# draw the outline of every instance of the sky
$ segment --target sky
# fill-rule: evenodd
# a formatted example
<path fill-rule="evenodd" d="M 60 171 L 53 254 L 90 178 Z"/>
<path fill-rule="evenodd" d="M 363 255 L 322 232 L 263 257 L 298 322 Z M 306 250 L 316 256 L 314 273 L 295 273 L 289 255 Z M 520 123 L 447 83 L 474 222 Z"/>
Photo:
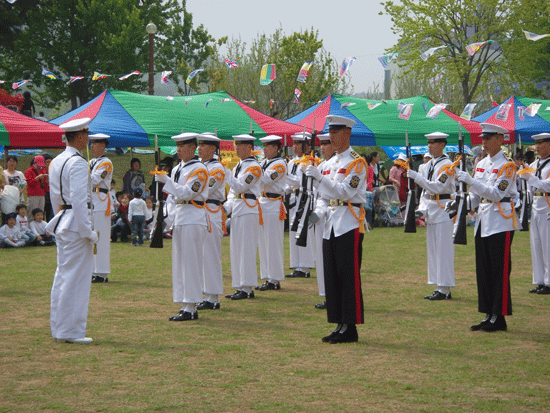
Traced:
<path fill-rule="evenodd" d="M 217 39 L 224 36 L 240 38 L 249 44 L 259 33 L 272 34 L 280 26 L 287 35 L 314 27 L 319 32 L 319 38 L 323 40 L 324 47 L 339 64 L 347 57 L 353 56 L 357 58 L 345 76 L 349 76 L 354 93 L 373 91 L 377 83 L 379 92 L 383 92 L 384 69 L 378 59 L 386 49 L 398 42 L 398 37 L 392 33 L 390 16 L 377 14 L 384 9 L 379 0 L 345 1 L 331 0 L 287 0 L 265 1 L 243 0 L 187 0 L 185 9 L 193 15 L 193 27 L 203 24 L 210 34 Z"/>

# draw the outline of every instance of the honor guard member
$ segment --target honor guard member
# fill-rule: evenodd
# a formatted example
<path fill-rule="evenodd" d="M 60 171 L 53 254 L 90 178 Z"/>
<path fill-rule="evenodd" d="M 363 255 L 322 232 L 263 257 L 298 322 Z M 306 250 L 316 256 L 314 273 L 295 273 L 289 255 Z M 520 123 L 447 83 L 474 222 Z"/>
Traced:
<path fill-rule="evenodd" d="M 113 167 L 111 160 L 103 154 L 108 143 L 109 135 L 99 133 L 97 134 L 89 135 L 91 152 L 94 157 L 90 162 L 90 166 L 92 186 L 92 200 L 94 221 L 94 229 L 98 231 L 99 236 L 99 240 L 97 244 L 97 254 L 94 254 L 94 266 L 92 274 L 92 283 L 97 283 L 108 282 L 108 276 L 110 273 L 110 246 L 111 224 L 111 198 L 109 194 L 112 179 Z"/>
<path fill-rule="evenodd" d="M 325 210 L 323 207 L 323 201 L 320 201 L 322 206 L 314 211 L 319 218 L 319 221 L 314 225 L 315 237 L 315 254 L 316 274 L 318 286 L 319 296 L 325 298 L 325 290 L 323 260 L 323 234 L 326 221 Z M 318 166 L 319 171 L 324 175 L 330 175 L 330 161 L 335 153 L 336 153 L 330 139 L 330 133 L 318 135 L 321 153 L 324 159 Z M 320 309 L 326 309 L 326 300 L 315 305 L 315 308 Z M 316 191 L 316 202 L 320 200 L 320 195 L 319 191 Z"/>
<path fill-rule="evenodd" d="M 199 319 L 195 304 L 202 302 L 203 264 L 203 246 L 208 227 L 208 218 L 206 213 L 205 204 L 208 194 L 208 172 L 206 166 L 195 157 L 195 151 L 197 147 L 197 133 L 183 133 L 172 137 L 177 145 L 177 153 L 180 160 L 177 166 L 173 168 L 170 177 L 166 174 L 156 174 L 157 181 L 164 183 L 163 191 L 170 195 L 175 206 L 172 233 L 172 260 L 173 302 L 182 303 L 182 307 L 178 314 L 170 317 L 169 321 L 186 321 Z"/>
<path fill-rule="evenodd" d="M 262 209 L 263 225 L 260 226 L 259 239 L 260 276 L 264 283 L 256 289 L 263 291 L 270 290 L 277 290 L 281 288 L 280 283 L 284 278 L 284 255 L 283 251 L 284 231 L 284 221 L 286 217 L 286 212 L 284 204 L 284 195 L 286 183 L 286 161 L 280 156 L 281 144 L 281 137 L 270 135 L 260 139 L 263 145 L 264 159 L 261 164 L 262 172 L 260 205 Z"/>
<path fill-rule="evenodd" d="M 365 212 L 362 206 L 366 200 L 366 191 L 368 167 L 365 160 L 350 148 L 351 128 L 356 122 L 346 117 L 331 115 L 325 117 L 329 123 L 330 140 L 336 152 L 330 163 L 330 173 L 324 175 L 313 165 L 307 166 L 305 174 L 314 178 L 318 183 L 318 189 L 325 204 L 326 214 L 326 221 L 323 238 L 323 258 L 328 322 L 337 324 L 336 329 L 329 335 L 323 338 L 322 342 L 338 343 L 355 342 L 359 340 L 356 325 L 364 323 L 364 313 L 360 274 L 362 254 L 362 242 L 365 229 Z"/>
<path fill-rule="evenodd" d="M 531 223 L 530 234 L 531 252 L 533 271 L 533 284 L 537 286 L 529 291 L 530 293 L 545 294 L 550 294 L 550 256 L 548 252 L 550 251 L 550 202 L 549 198 L 550 188 L 550 133 L 543 133 L 531 136 L 535 141 L 535 149 L 540 158 L 529 166 L 532 170 L 525 173 L 520 173 L 520 178 L 527 180 L 531 197 L 533 200 L 531 208 Z"/>
<path fill-rule="evenodd" d="M 452 162 L 443 152 L 447 143 L 448 134 L 436 132 L 427 135 L 429 152 L 434 157 L 426 163 L 422 174 L 412 170 L 407 171 L 408 177 L 414 179 L 415 183 L 423 189 L 420 204 L 422 208 L 416 211 L 426 219 L 427 238 L 428 274 L 428 285 L 436 285 L 433 294 L 423 297 L 430 300 L 442 300 L 451 299 L 451 293 L 450 288 L 455 286 L 454 265 L 453 221 L 445 210 L 446 203 L 450 201 L 450 195 L 455 189 L 454 171 L 450 167 Z"/>
<path fill-rule="evenodd" d="M 231 213 L 230 247 L 232 282 L 232 287 L 237 289 L 234 293 L 225 296 L 233 300 L 237 300 L 254 298 L 254 288 L 257 284 L 257 272 L 256 257 L 260 228 L 262 221 L 261 207 L 259 201 L 262 171 L 260 165 L 252 155 L 255 138 L 247 134 L 233 136 L 236 153 L 240 160 L 232 172 L 226 171 L 226 182 L 230 188 L 226 204 L 227 213 Z"/>
<path fill-rule="evenodd" d="M 505 316 L 512 314 L 510 283 L 511 261 L 511 247 L 514 231 L 519 228 L 513 200 L 519 196 L 516 186 L 516 164 L 505 156 L 501 148 L 507 130 L 497 125 L 482 122 L 482 144 L 488 155 L 477 164 L 474 177 L 470 176 L 466 171 L 457 171 L 457 179 L 470 185 L 470 209 L 478 208 L 475 229 L 476 268 L 478 292 L 478 311 L 487 314 L 481 323 L 471 326 L 471 330 L 497 331 L 507 329 Z"/>
<path fill-rule="evenodd" d="M 223 206 L 225 199 L 225 167 L 221 164 L 217 155 L 220 145 L 220 139 L 213 134 L 203 133 L 198 136 L 198 153 L 201 160 L 205 165 L 208 171 L 208 198 L 205 205 L 211 228 L 206 234 L 203 246 L 203 272 L 202 291 L 205 299 L 197 306 L 197 310 L 215 310 L 220 308 L 219 295 L 223 294 L 222 255 L 221 243 L 223 238 L 225 217 Z"/>
<path fill-rule="evenodd" d="M 89 165 L 80 153 L 88 146 L 88 126 L 90 117 L 70 121 L 60 125 L 65 132 L 66 149 L 53 159 L 49 168 L 50 190 L 52 206 L 56 214 L 46 227 L 47 232 L 55 234 L 57 247 L 57 266 L 51 292 L 51 311 L 50 320 L 52 336 L 57 341 L 83 344 L 92 342 L 91 338 L 85 337 L 91 284 L 90 278 L 93 268 L 93 246 L 98 240 L 98 233 L 92 229 L 89 191 L 84 189 L 89 187 Z"/>
<path fill-rule="evenodd" d="M 289 238 L 290 260 L 290 268 L 294 269 L 293 273 L 285 275 L 286 277 L 293 278 L 301 277 L 306 278 L 310 278 L 310 269 L 314 267 L 314 250 L 313 243 L 308 243 L 306 247 L 301 247 L 296 245 L 296 231 L 292 231 L 291 228 L 296 217 L 302 191 L 305 186 L 306 181 L 298 161 L 305 155 L 309 154 L 309 146 L 308 141 L 312 135 L 308 132 L 301 132 L 291 136 L 293 140 L 293 148 L 295 156 L 288 164 L 287 184 L 286 193 L 290 193 L 289 212 Z M 313 230 L 309 230 L 308 235 L 308 239 L 313 239 Z"/>

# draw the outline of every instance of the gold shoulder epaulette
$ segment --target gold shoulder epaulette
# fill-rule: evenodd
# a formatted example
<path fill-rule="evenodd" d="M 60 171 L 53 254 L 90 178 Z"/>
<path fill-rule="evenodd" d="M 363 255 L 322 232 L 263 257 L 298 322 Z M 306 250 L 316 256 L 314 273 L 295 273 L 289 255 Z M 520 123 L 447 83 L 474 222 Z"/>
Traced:
<path fill-rule="evenodd" d="M 352 157 L 356 159 L 360 157 L 360 155 L 356 153 L 356 152 L 352 150 L 350 153 Z"/>

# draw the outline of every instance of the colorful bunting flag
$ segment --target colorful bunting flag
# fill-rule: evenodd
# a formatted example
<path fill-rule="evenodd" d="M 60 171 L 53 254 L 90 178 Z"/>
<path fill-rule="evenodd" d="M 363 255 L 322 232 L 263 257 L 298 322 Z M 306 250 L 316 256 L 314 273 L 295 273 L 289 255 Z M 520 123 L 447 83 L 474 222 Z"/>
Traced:
<path fill-rule="evenodd" d="M 229 59 L 225 59 L 224 61 L 226 65 L 230 68 L 235 68 L 239 66 L 239 64 L 235 61 L 233 61 Z"/>
<path fill-rule="evenodd" d="M 161 83 L 166 85 L 170 83 L 167 77 L 171 74 L 172 74 L 172 71 L 168 71 L 164 70 L 166 71 L 162 71 L 161 76 Z"/>
<path fill-rule="evenodd" d="M 28 79 L 26 80 L 22 80 L 18 82 L 14 82 L 12 85 L 13 90 L 14 89 L 17 89 L 27 83 L 31 81 L 32 80 Z"/>
<path fill-rule="evenodd" d="M 414 104 L 404 104 L 402 107 L 398 116 L 400 119 L 409 120 L 412 110 Z"/>
<path fill-rule="evenodd" d="M 263 85 L 269 85 L 276 77 L 276 68 L 275 64 L 265 64 L 262 68 L 260 78 L 260 84 Z"/>
<path fill-rule="evenodd" d="M 119 80 L 125 80 L 134 75 L 141 75 L 141 72 L 137 71 L 134 71 L 130 73 L 120 77 Z"/>
<path fill-rule="evenodd" d="M 70 76 L 70 78 L 68 82 L 66 82 L 66 84 L 70 84 L 76 81 L 84 79 L 84 77 L 82 76 Z"/>
<path fill-rule="evenodd" d="M 542 105 L 541 103 L 531 103 L 527 108 L 526 107 L 525 114 L 531 117 L 534 117 L 537 113 Z"/>
<path fill-rule="evenodd" d="M 191 101 L 192 99 L 193 98 L 189 97 L 185 99 L 185 104 L 187 105 L 190 99 Z"/>
<path fill-rule="evenodd" d="M 190 84 L 192 80 L 199 72 L 203 71 L 205 70 L 201 68 L 193 71 L 189 74 L 186 80 L 186 84 Z"/>
<path fill-rule="evenodd" d="M 233 100 L 230 98 L 222 98 L 221 101 L 221 103 L 229 102 Z"/>
<path fill-rule="evenodd" d="M 341 104 L 341 109 L 343 109 L 345 107 L 352 106 L 356 104 L 357 103 L 348 102 L 346 103 Z"/>
<path fill-rule="evenodd" d="M 382 104 L 383 103 L 379 102 L 375 104 L 369 103 L 367 103 L 367 106 L 369 110 L 373 110 L 374 109 Z"/>
<path fill-rule="evenodd" d="M 464 119 L 469 121 L 473 115 L 474 109 L 476 105 L 476 103 L 468 103 L 463 110 L 460 116 L 460 118 Z"/>
<path fill-rule="evenodd" d="M 445 107 L 449 104 L 442 103 L 438 103 L 440 104 L 437 104 L 430 109 L 427 114 L 426 117 L 432 119 L 436 119 L 439 114 L 441 110 L 445 109 Z"/>
<path fill-rule="evenodd" d="M 353 63 L 356 59 L 355 57 L 348 57 L 344 59 L 340 67 L 339 74 L 341 76 L 343 76 L 349 69 Z"/>
<path fill-rule="evenodd" d="M 207 100 L 205 107 L 208 107 L 209 103 L 214 99 L 211 98 Z"/>
<path fill-rule="evenodd" d="M 255 100 L 243 100 L 244 103 L 253 104 L 257 103 L 256 102 Z"/>
<path fill-rule="evenodd" d="M 104 79 L 111 75 L 101 74 L 98 72 L 94 72 L 94 74 L 92 80 L 94 81 Z"/>
<path fill-rule="evenodd" d="M 302 66 L 299 72 L 297 79 L 298 82 L 305 83 L 307 79 L 309 72 L 310 69 L 313 63 L 313 61 L 306 61 Z"/>
<path fill-rule="evenodd" d="M 384 70 L 388 68 L 389 65 L 392 61 L 397 59 L 398 55 L 398 53 L 392 53 L 378 57 L 378 59 L 382 65 L 384 69 Z"/>
<path fill-rule="evenodd" d="M 536 41 L 546 37 L 550 37 L 550 34 L 537 35 L 537 34 L 523 30 L 522 30 L 524 33 L 527 39 L 527 40 Z"/>
<path fill-rule="evenodd" d="M 6 82 L 4 80 L 0 80 L 0 84 L 2 84 Z"/>
<path fill-rule="evenodd" d="M 493 107 L 495 107 L 499 106 L 499 104 L 495 102 L 492 95 L 490 96 L 491 102 Z"/>
<path fill-rule="evenodd" d="M 435 53 L 435 51 L 439 50 L 439 49 L 447 47 L 448 46 L 437 46 L 439 47 L 434 47 L 427 50 L 420 55 L 421 58 L 425 61 L 427 61 L 429 57 Z"/>
<path fill-rule="evenodd" d="M 472 56 L 483 46 L 489 42 L 487 41 L 483 41 L 485 42 L 473 43 L 471 44 L 466 46 L 466 49 L 469 55 Z"/>
<path fill-rule="evenodd" d="M 274 105 L 274 103 L 278 102 L 277 101 L 273 99 L 271 99 L 269 103 L 270 103 L 270 108 L 272 109 Z"/>
<path fill-rule="evenodd" d="M 295 96 L 295 101 L 293 102 L 297 103 L 301 103 L 300 102 L 299 98 L 302 93 L 299 89 L 295 88 L 294 94 Z"/>
<path fill-rule="evenodd" d="M 512 105 L 513 104 L 501 104 L 496 114 L 495 113 L 495 118 L 502 121 L 506 121 L 507 120 L 509 111 Z"/>
<path fill-rule="evenodd" d="M 43 68 L 41 74 L 51 79 L 57 80 L 58 78 L 51 72 Z"/>
<path fill-rule="evenodd" d="M 427 103 L 422 103 L 422 106 L 426 113 L 428 112 L 427 107 Z"/>
<path fill-rule="evenodd" d="M 526 120 L 525 119 L 524 115 L 526 107 L 524 106 L 519 106 L 517 107 L 517 111 L 518 119 L 520 119 L 522 121 Z"/>

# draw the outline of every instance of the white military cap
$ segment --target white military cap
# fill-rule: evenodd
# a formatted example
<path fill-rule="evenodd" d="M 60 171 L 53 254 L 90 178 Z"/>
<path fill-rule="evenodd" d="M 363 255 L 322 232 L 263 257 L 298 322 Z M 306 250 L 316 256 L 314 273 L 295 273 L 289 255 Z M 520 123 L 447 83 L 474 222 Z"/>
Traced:
<path fill-rule="evenodd" d="M 195 139 L 199 136 L 198 135 L 197 133 L 186 132 L 178 135 L 172 136 L 171 140 L 172 139 L 177 143 L 184 143 Z"/>
<path fill-rule="evenodd" d="M 92 119 L 88 117 L 84 117 L 86 118 L 75 119 L 59 125 L 59 128 L 64 130 L 66 132 L 75 132 L 88 130 L 88 126 Z"/>
<path fill-rule="evenodd" d="M 449 135 L 445 133 L 439 132 L 432 132 L 434 133 L 426 134 L 425 137 L 429 140 L 442 140 L 447 139 Z"/>
<path fill-rule="evenodd" d="M 311 133 L 307 132 L 299 132 L 291 136 L 291 138 L 294 140 L 298 141 L 302 141 L 306 139 L 310 139 L 312 135 Z"/>
<path fill-rule="evenodd" d="M 330 134 L 328 133 L 323 134 L 317 135 L 318 139 L 322 142 L 330 141 Z"/>
<path fill-rule="evenodd" d="M 407 161 L 407 157 L 403 153 L 399 153 L 396 159 L 397 160 L 403 161 Z"/>
<path fill-rule="evenodd" d="M 110 138 L 110 136 L 105 134 L 99 133 L 95 134 L 89 135 L 89 139 L 92 140 L 106 140 Z"/>
<path fill-rule="evenodd" d="M 539 134 L 533 135 L 532 138 L 536 141 L 543 141 L 550 140 L 550 133 L 541 133 Z"/>
<path fill-rule="evenodd" d="M 423 157 L 426 158 L 426 157 L 430 158 L 434 158 L 433 157 L 428 151 L 427 153 L 425 153 Z"/>
<path fill-rule="evenodd" d="M 238 135 L 234 135 L 232 136 L 235 142 L 241 142 L 252 143 L 254 142 L 256 138 L 255 137 L 248 134 L 242 134 Z"/>
<path fill-rule="evenodd" d="M 503 134 L 508 133 L 508 130 L 500 126 L 494 124 L 488 123 L 481 123 L 480 125 L 482 129 L 482 134 L 479 136 L 483 137 L 488 136 L 495 134 Z"/>
<path fill-rule="evenodd" d="M 220 139 L 212 133 L 206 132 L 198 135 L 197 138 L 199 142 L 209 143 L 212 144 L 216 144 L 220 142 Z"/>
<path fill-rule="evenodd" d="M 260 137 L 260 141 L 264 144 L 275 143 L 280 143 L 281 139 L 281 137 L 274 135 L 268 135 L 268 136 L 261 138 Z"/>
<path fill-rule="evenodd" d="M 332 128 L 337 128 L 346 127 L 351 128 L 357 123 L 354 120 L 343 116 L 329 115 L 325 117 L 327 118 L 326 119 L 329 123 L 329 130 Z"/>

